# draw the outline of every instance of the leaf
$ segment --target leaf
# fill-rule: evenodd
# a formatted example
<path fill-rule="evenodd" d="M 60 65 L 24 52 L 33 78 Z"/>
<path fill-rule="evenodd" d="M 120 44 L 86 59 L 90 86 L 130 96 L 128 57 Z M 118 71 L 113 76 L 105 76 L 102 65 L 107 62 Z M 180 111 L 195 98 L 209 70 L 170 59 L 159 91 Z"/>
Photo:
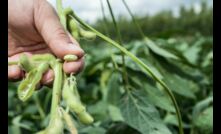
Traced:
<path fill-rule="evenodd" d="M 175 109 L 171 101 L 170 102 L 170 98 L 165 95 L 165 93 L 164 93 L 158 89 L 147 83 L 144 85 L 144 89 L 147 93 L 147 100 L 153 104 L 154 105 L 158 107 L 167 111 L 174 112 L 175 112 Z"/>
<path fill-rule="evenodd" d="M 108 108 L 109 114 L 112 120 L 115 121 L 124 121 L 122 114 L 119 108 L 113 105 L 109 105 Z"/>
<path fill-rule="evenodd" d="M 122 122 L 116 122 L 118 123 L 111 124 L 106 133 L 107 134 L 142 134 L 139 132 L 135 129 Z"/>
<path fill-rule="evenodd" d="M 193 44 L 186 50 L 185 51 L 183 54 L 186 59 L 188 59 L 189 62 L 193 64 L 197 64 L 197 61 L 200 56 L 199 53 L 201 51 L 202 47 L 202 44 L 206 41 L 204 40 L 206 39 L 202 38 L 198 40 Z"/>
<path fill-rule="evenodd" d="M 163 80 L 170 88 L 170 89 L 180 95 L 190 98 L 194 99 L 195 98 L 196 98 L 192 89 L 196 87 L 195 86 L 194 83 L 188 80 L 184 79 L 179 76 L 175 74 L 164 73 L 166 74 L 164 74 L 164 78 Z"/>
<path fill-rule="evenodd" d="M 108 110 L 108 103 L 104 101 L 100 101 L 94 104 L 89 106 L 88 107 L 88 112 L 94 117 L 95 121 L 97 120 L 101 121 L 99 120 L 105 120 L 107 118 Z"/>
<path fill-rule="evenodd" d="M 21 129 L 17 126 L 12 125 L 8 127 L 8 134 L 22 134 Z"/>
<path fill-rule="evenodd" d="M 168 113 L 165 117 L 164 120 L 165 123 L 168 124 L 174 125 L 178 127 L 178 122 L 177 118 L 175 114 Z M 182 123 L 184 128 L 189 128 L 192 126 L 188 125 L 190 124 Z"/>
<path fill-rule="evenodd" d="M 166 50 L 157 46 L 154 42 L 147 38 L 144 38 L 144 40 L 150 49 L 155 53 L 166 58 L 169 58 L 179 60 L 179 58 L 175 55 L 170 52 L 169 52 Z"/>
<path fill-rule="evenodd" d="M 132 92 L 128 92 L 124 97 L 121 102 L 120 109 L 121 107 L 122 114 L 125 120 L 125 123 L 144 134 L 171 134 L 170 130 L 163 124 L 160 118 L 158 111 L 148 102 L 147 97 L 143 91 L 130 91 Z"/>
<path fill-rule="evenodd" d="M 94 127 L 91 126 L 84 128 L 80 130 L 80 133 L 83 134 L 105 134 L 106 130 L 104 128 L 100 127 Z"/>
<path fill-rule="evenodd" d="M 25 101 L 29 99 L 33 94 L 42 77 L 43 73 L 49 68 L 49 65 L 47 63 L 44 63 L 40 64 L 37 68 L 33 68 L 28 74 L 26 78 L 21 82 L 18 88 L 18 96 L 20 100 Z"/>
<path fill-rule="evenodd" d="M 148 60 L 144 58 L 139 58 L 147 65 L 148 65 L 151 70 L 159 79 L 163 79 L 163 76 L 155 66 Z M 148 72 L 144 71 L 148 74 L 150 73 Z M 150 74 L 150 76 L 151 76 L 151 75 Z"/>
<path fill-rule="evenodd" d="M 118 73 L 116 72 L 114 73 L 113 73 L 109 79 L 107 87 L 108 87 L 107 99 L 108 103 L 115 105 L 117 105 L 118 104 L 121 97 L 120 86 L 121 88 L 119 80 L 121 77 L 122 76 Z"/>
<path fill-rule="evenodd" d="M 205 134 L 209 134 L 213 133 L 213 108 L 212 106 L 205 109 L 205 110 L 200 113 L 194 121 L 194 125 L 199 129 L 200 129 L 200 132 L 203 132 Z"/>
<path fill-rule="evenodd" d="M 15 117 L 12 122 L 13 124 L 14 125 L 28 130 L 32 130 L 33 126 L 34 125 L 30 122 L 25 121 L 27 122 L 25 123 L 23 123 L 20 121 L 22 117 L 20 114 L 19 116 Z"/>
<path fill-rule="evenodd" d="M 194 106 L 193 111 L 192 118 L 195 119 L 200 112 L 207 107 L 213 102 L 213 97 L 211 96 L 199 102 Z"/>
<path fill-rule="evenodd" d="M 150 76 L 151 76 L 150 73 L 145 70 L 140 68 L 139 65 L 132 61 L 129 57 L 125 57 L 125 63 L 126 67 L 131 69 L 135 71 L 140 71 L 141 73 L 141 71 L 146 73 Z M 162 79 L 163 77 L 163 75 L 159 72 L 157 68 L 155 68 L 155 66 L 148 60 L 150 59 L 142 58 L 138 58 L 141 60 L 147 65 L 148 65 L 148 66 L 151 70 L 158 78 Z M 121 64 L 121 56 L 119 55 L 117 56 L 116 57 L 116 62 L 119 64 Z"/>

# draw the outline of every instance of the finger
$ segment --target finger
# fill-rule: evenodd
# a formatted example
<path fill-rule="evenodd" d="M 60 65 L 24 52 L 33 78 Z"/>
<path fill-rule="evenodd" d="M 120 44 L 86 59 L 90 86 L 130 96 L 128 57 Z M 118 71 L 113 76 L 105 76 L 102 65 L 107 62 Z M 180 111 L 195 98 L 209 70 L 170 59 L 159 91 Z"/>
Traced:
<path fill-rule="evenodd" d="M 8 79 L 14 81 L 21 79 L 23 78 L 21 77 L 24 77 L 23 71 L 21 70 L 19 66 L 15 65 L 11 65 L 13 66 L 8 66 Z"/>
<path fill-rule="evenodd" d="M 57 17 L 56 13 L 49 3 L 47 1 L 43 0 L 44 1 L 39 1 L 40 3 L 36 5 L 34 13 L 35 18 L 36 18 L 35 22 L 37 30 L 39 31 L 46 43 L 47 45 L 48 43 L 49 47 L 56 56 L 63 59 L 64 56 L 68 54 L 73 54 L 77 56 L 80 58 L 84 55 L 84 51 L 78 46 L 76 42 L 72 42 L 68 35 L 65 31 L 59 20 L 58 15 Z"/>
<path fill-rule="evenodd" d="M 54 79 L 54 74 L 52 70 L 51 69 L 46 72 L 44 74 L 41 80 L 41 84 L 44 85 L 48 86 L 52 84 Z"/>
<path fill-rule="evenodd" d="M 9 65 L 8 68 L 8 79 L 14 81 L 21 79 L 24 77 L 24 73 L 18 65 Z M 18 54 L 13 56 L 12 56 L 8 58 L 8 62 L 18 62 L 19 60 L 20 55 Z"/>
<path fill-rule="evenodd" d="M 74 38 L 73 37 L 69 32 L 68 34 L 71 41 L 72 42 L 78 46 L 80 47 L 80 46 L 76 39 Z"/>
<path fill-rule="evenodd" d="M 78 60 L 73 62 L 66 62 L 63 64 L 63 68 L 64 72 L 68 74 L 72 73 L 75 74 L 79 72 L 83 69 L 84 65 L 84 59 L 82 58 Z"/>

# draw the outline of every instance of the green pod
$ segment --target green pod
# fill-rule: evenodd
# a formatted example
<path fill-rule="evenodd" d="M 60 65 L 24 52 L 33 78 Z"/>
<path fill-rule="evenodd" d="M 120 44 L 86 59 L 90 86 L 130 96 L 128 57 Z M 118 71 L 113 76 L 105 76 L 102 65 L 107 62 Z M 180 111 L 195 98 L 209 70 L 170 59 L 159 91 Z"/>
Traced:
<path fill-rule="evenodd" d="M 70 85 L 67 79 L 64 81 L 64 83 L 62 91 L 62 97 L 66 100 L 72 96 L 70 95 L 74 94 L 71 92 L 71 88 L 75 87 L 71 84 Z"/>
<path fill-rule="evenodd" d="M 68 78 L 65 81 L 62 92 L 62 96 L 64 99 L 67 105 L 70 109 L 71 111 L 76 113 L 78 114 L 84 111 L 85 111 L 85 106 L 83 106 L 80 100 L 80 98 L 78 92 L 77 93 L 76 83 L 75 79 L 72 78 L 72 76 Z"/>
<path fill-rule="evenodd" d="M 51 54 L 36 54 L 32 56 L 31 59 L 33 62 L 47 62 L 57 59 Z"/>
<path fill-rule="evenodd" d="M 62 93 L 62 95 L 67 105 L 70 109 L 71 111 L 77 113 L 77 114 L 84 111 L 85 109 L 85 107 L 80 103 L 82 102 L 78 99 L 79 98 L 75 96 L 71 89 L 72 86 L 73 88 L 73 85 L 69 86 L 71 85 L 67 86 L 67 82 L 64 86 Z"/>
<path fill-rule="evenodd" d="M 94 40 L 96 38 L 96 34 L 94 32 L 83 30 L 85 29 L 80 28 L 79 31 L 80 36 L 86 39 L 90 40 Z"/>
<path fill-rule="evenodd" d="M 79 120 L 84 124 L 88 125 L 89 124 L 93 123 L 94 121 L 93 117 L 88 113 L 85 111 L 79 114 L 78 115 Z"/>
<path fill-rule="evenodd" d="M 76 21 L 72 19 L 68 19 L 68 27 L 69 31 L 73 37 L 77 40 L 79 40 L 79 27 Z"/>
<path fill-rule="evenodd" d="M 85 106 L 83 106 L 81 102 L 77 99 L 75 98 L 77 97 L 70 97 L 72 98 L 68 98 L 66 102 L 68 107 L 69 107 L 71 111 L 76 113 L 77 114 L 78 114 L 85 111 L 86 110 Z"/>
<path fill-rule="evenodd" d="M 33 65 L 25 54 L 22 54 L 19 59 L 19 64 L 23 70 L 27 72 L 31 71 L 34 67 L 34 63 Z"/>
<path fill-rule="evenodd" d="M 79 58 L 75 55 L 68 54 L 70 55 L 66 55 L 64 56 L 64 60 L 68 62 L 75 61 Z"/>
<path fill-rule="evenodd" d="M 78 42 L 80 39 L 78 31 L 71 31 L 71 33 L 72 37 L 74 37 Z"/>
<path fill-rule="evenodd" d="M 63 12 L 66 17 L 68 14 L 73 14 L 73 11 L 71 7 L 68 7 L 64 9 Z"/>
<path fill-rule="evenodd" d="M 25 101 L 29 99 L 33 94 L 42 77 L 43 73 L 49 68 L 49 65 L 45 63 L 43 63 L 39 65 L 39 67 L 32 69 L 28 74 L 26 78 L 22 81 L 18 87 L 18 96 L 20 100 Z"/>
<path fill-rule="evenodd" d="M 71 32 L 76 31 L 78 32 L 79 28 L 79 27 L 76 21 L 72 19 L 71 18 L 68 22 L 68 25 Z"/>

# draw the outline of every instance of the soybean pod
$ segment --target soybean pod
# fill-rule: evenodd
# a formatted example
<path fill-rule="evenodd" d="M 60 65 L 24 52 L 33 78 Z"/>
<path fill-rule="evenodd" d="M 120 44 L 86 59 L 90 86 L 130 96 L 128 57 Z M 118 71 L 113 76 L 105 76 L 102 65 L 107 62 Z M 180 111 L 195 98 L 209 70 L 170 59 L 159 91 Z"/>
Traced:
<path fill-rule="evenodd" d="M 18 88 L 18 96 L 20 100 L 25 101 L 29 99 L 32 95 L 40 81 L 44 72 L 49 68 L 49 65 L 47 63 L 43 63 L 39 65 L 39 67 L 33 69 L 29 72 L 27 76 L 20 84 Z"/>
<path fill-rule="evenodd" d="M 82 123 L 87 125 L 93 123 L 94 119 L 93 118 L 90 114 L 85 111 L 83 111 L 83 112 L 78 114 L 78 117 L 79 119 Z"/>
<path fill-rule="evenodd" d="M 95 33 L 91 31 L 87 31 L 82 28 L 80 28 L 79 31 L 80 36 L 86 39 L 90 40 L 94 40 L 96 38 L 96 34 Z"/>
<path fill-rule="evenodd" d="M 68 28 L 72 36 L 77 40 L 79 40 L 79 27 L 76 21 L 72 19 L 68 19 Z"/>
<path fill-rule="evenodd" d="M 24 54 L 22 54 L 19 59 L 19 64 L 22 69 L 27 72 L 31 71 L 34 67 L 34 64 L 30 62 L 30 61 L 26 55 Z"/>

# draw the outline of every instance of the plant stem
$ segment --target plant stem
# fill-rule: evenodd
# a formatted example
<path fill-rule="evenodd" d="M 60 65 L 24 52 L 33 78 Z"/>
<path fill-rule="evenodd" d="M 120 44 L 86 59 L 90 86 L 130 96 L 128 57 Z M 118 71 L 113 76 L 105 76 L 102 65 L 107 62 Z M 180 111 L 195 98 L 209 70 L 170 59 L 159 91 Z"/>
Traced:
<path fill-rule="evenodd" d="M 135 17 L 132 13 L 130 9 L 125 0 L 122 0 L 124 5 L 125 5 L 126 8 L 130 15 L 138 30 L 140 34 L 143 38 L 146 37 L 140 26 L 137 21 Z"/>
<path fill-rule="evenodd" d="M 111 45 L 114 46 L 119 49 L 132 59 L 135 62 L 143 69 L 149 73 L 155 81 L 156 80 L 161 86 L 163 86 L 165 91 L 169 96 L 171 99 L 176 110 L 176 114 L 178 119 L 179 125 L 179 130 L 180 134 L 185 134 L 183 133 L 182 120 L 179 108 L 175 98 L 169 87 L 159 78 L 153 72 L 150 68 L 134 55 L 126 49 L 120 45 L 116 42 L 99 32 L 84 22 L 83 22 L 74 12 L 72 17 L 71 15 L 69 16 L 76 20 L 83 26 L 89 29 L 95 33 L 101 38 L 106 41 Z"/>
<path fill-rule="evenodd" d="M 63 26 L 65 30 L 67 30 L 66 19 L 67 21 L 66 16 L 63 11 L 62 2 L 62 0 L 56 0 L 56 6 L 59 18 L 60 18 L 60 21 Z"/>
<path fill-rule="evenodd" d="M 75 126 L 69 113 L 65 111 L 64 110 L 61 106 L 60 108 L 62 112 L 63 116 L 63 117 L 68 127 L 71 134 L 78 134 L 78 132 Z"/>
<path fill-rule="evenodd" d="M 51 120 L 55 117 L 57 112 L 56 111 L 59 105 L 61 97 L 61 93 L 62 85 L 63 84 L 62 81 L 63 77 L 62 74 L 63 76 L 62 71 L 62 64 L 60 63 L 57 60 L 55 61 L 51 64 L 55 75 L 54 80 L 52 94 L 52 98 L 51 111 L 50 115 L 51 113 Z"/>
<path fill-rule="evenodd" d="M 102 17 L 104 22 L 103 24 L 104 30 L 107 35 L 108 37 L 109 35 L 109 33 L 107 29 L 107 24 L 108 26 L 107 20 L 105 14 L 104 8 L 102 0 L 100 0 L 101 9 L 102 13 Z"/>
<path fill-rule="evenodd" d="M 114 24 L 115 29 L 117 33 L 118 40 L 120 45 L 123 46 L 122 41 L 122 39 L 120 31 L 117 23 L 116 22 L 112 9 L 111 5 L 109 1 L 110 0 L 106 0 L 106 1 L 108 5 L 109 9 L 112 19 L 112 20 Z M 123 52 L 120 54 L 122 55 L 122 59 L 123 69 L 122 78 L 125 86 L 124 86 L 126 90 L 127 88 L 127 87 L 129 84 L 127 72 L 125 64 L 125 57 Z"/>
<path fill-rule="evenodd" d="M 38 109 L 41 119 L 44 119 L 46 116 L 42 107 L 40 104 L 39 97 L 38 99 L 38 94 L 34 94 L 34 99 Z"/>
<path fill-rule="evenodd" d="M 135 17 L 131 11 L 125 0 L 122 0 L 124 5 L 129 13 L 132 19 L 138 30 L 140 34 L 144 39 L 149 40 L 149 38 L 145 35 L 137 21 Z M 176 101 L 173 101 L 173 102 L 175 106 L 176 111 L 179 125 L 179 132 L 180 134 L 184 134 L 183 129 L 181 116 L 180 111 L 179 109 Z M 165 88 L 163 89 L 167 89 L 166 92 L 170 95 L 171 99 L 175 98 L 171 91 L 170 89 L 169 91 L 169 89 L 164 82 L 159 79 L 160 80 L 159 83 Z M 156 78 L 158 79 L 157 76 Z"/>

